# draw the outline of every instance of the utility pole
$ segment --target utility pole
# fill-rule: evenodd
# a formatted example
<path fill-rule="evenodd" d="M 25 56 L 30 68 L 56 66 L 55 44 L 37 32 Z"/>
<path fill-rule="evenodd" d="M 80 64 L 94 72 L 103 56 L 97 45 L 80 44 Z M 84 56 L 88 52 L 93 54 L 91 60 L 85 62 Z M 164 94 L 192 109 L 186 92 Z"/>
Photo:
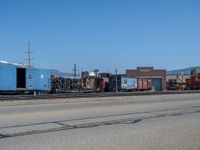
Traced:
<path fill-rule="evenodd" d="M 118 83 L 117 80 L 118 82 L 117 73 L 117 67 L 115 67 L 116 80 L 115 90 L 116 94 L 118 91 Z"/>
<path fill-rule="evenodd" d="M 28 43 L 28 66 L 31 67 L 31 57 L 30 44 L 30 40 Z"/>
<path fill-rule="evenodd" d="M 27 52 L 28 56 L 27 61 L 28 59 L 28 67 L 31 67 L 31 59 L 32 61 L 31 54 L 32 53 L 31 50 L 30 40 L 28 43 L 28 51 Z"/>

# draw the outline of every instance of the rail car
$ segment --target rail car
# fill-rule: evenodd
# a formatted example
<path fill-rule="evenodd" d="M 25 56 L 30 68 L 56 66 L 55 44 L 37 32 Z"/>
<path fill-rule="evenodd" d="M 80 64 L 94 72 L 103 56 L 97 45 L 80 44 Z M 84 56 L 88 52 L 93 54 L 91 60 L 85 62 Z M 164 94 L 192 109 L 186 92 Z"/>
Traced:
<path fill-rule="evenodd" d="M 200 74 L 195 74 L 197 75 L 191 75 L 189 79 L 188 77 L 186 80 L 186 89 L 193 90 L 200 90 Z"/>
<path fill-rule="evenodd" d="M 87 72 L 82 72 L 81 77 L 79 78 L 69 77 L 57 75 L 53 74 L 50 70 L 32 67 L 28 67 L 24 65 L 5 63 L 0 63 L 0 93 L 31 93 L 35 92 L 48 93 L 70 93 L 75 92 L 79 93 L 88 92 L 116 92 L 114 91 L 125 92 L 132 92 L 145 90 L 151 90 L 151 84 L 150 80 L 146 79 L 134 78 L 129 78 L 124 75 L 117 75 L 117 90 L 116 89 L 116 76 L 108 73 L 101 73 L 98 75 L 93 72 L 91 73 Z M 187 84 L 193 84 L 193 81 Z M 197 88 L 196 84 L 193 88 Z M 200 84 L 197 85 L 200 87 Z"/>
<path fill-rule="evenodd" d="M 130 78 L 126 77 L 123 75 L 117 75 L 117 85 L 116 84 L 116 75 L 111 75 L 109 78 L 109 91 L 114 92 L 118 91 L 119 92 L 132 92 L 137 90 L 138 88 L 138 82 L 137 84 L 138 80 L 135 78 Z M 117 86 L 117 90 L 116 91 L 116 86 Z"/>
<path fill-rule="evenodd" d="M 41 92 L 48 92 L 51 90 L 51 86 L 50 79 L 51 78 L 50 71 L 47 69 L 43 69 L 39 68 L 29 67 L 22 65 L 17 65 L 6 63 L 0 63 L 0 93 L 22 93 Z"/>
<path fill-rule="evenodd" d="M 59 93 L 80 92 L 94 92 L 93 81 L 94 80 L 89 80 L 89 88 L 87 84 L 86 88 L 83 83 L 85 83 L 82 81 L 86 81 L 80 78 L 66 77 L 60 76 L 56 76 L 50 71 L 51 70 L 32 67 L 28 67 L 23 65 L 18 64 L 2 63 L 0 61 L 0 93 L 3 94 L 22 94 L 27 93 L 25 94 L 32 93 Z"/>
<path fill-rule="evenodd" d="M 81 78 L 66 77 L 62 76 L 56 76 L 51 74 L 51 93 L 62 93 L 77 92 L 81 92 L 82 90 L 82 82 Z"/>

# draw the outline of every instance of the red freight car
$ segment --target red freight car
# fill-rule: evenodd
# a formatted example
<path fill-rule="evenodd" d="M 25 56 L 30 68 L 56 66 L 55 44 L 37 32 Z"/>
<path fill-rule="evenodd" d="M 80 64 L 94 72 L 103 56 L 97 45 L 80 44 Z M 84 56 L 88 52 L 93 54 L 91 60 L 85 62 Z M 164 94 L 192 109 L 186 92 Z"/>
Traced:
<path fill-rule="evenodd" d="M 99 88 L 100 92 L 109 92 L 109 77 L 112 75 L 109 73 L 99 73 L 98 75 L 99 79 L 98 77 L 99 81 Z"/>
<path fill-rule="evenodd" d="M 99 77 L 99 86 L 100 92 L 108 92 L 109 90 L 109 78 L 107 77 Z"/>
<path fill-rule="evenodd" d="M 198 75 L 191 75 L 190 78 L 186 79 L 186 81 L 187 89 L 196 90 L 200 89 L 200 74 L 196 74 Z"/>
<path fill-rule="evenodd" d="M 151 80 L 152 79 L 139 78 L 138 81 L 138 90 L 142 91 L 151 90 L 152 85 Z"/>

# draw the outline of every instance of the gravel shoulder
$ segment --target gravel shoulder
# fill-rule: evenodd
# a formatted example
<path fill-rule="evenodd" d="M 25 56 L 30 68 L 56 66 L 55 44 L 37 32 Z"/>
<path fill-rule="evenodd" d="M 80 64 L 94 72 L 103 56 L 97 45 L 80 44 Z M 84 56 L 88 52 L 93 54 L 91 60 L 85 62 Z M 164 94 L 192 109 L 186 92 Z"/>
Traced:
<path fill-rule="evenodd" d="M 161 101 L 172 100 L 175 98 L 179 98 L 177 99 L 182 100 L 187 99 L 186 100 L 191 97 L 198 98 L 200 95 L 199 93 L 195 93 L 197 94 L 182 94 L 176 95 L 172 94 L 168 95 L 154 95 L 136 96 L 127 96 L 109 97 L 102 97 L 78 98 L 68 98 L 50 99 L 46 99 L 28 100 L 14 100 L 0 101 L 0 107 L 7 106 L 27 105 L 40 105 L 51 104 L 68 103 L 75 103 L 86 102 L 90 102 L 97 101 L 95 102 L 102 101 L 111 101 L 116 100 L 123 101 L 123 99 L 134 101 L 146 101 L 147 99 L 150 100 L 155 100 Z M 184 99 L 183 98 L 184 96 Z"/>

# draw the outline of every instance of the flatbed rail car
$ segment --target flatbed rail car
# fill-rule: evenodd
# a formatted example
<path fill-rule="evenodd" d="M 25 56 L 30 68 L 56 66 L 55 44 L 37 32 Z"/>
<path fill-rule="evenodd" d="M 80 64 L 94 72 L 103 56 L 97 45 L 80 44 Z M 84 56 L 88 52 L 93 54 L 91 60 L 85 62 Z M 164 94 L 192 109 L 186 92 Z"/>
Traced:
<path fill-rule="evenodd" d="M 82 90 L 82 82 L 81 78 L 77 78 L 69 77 L 60 76 L 52 75 L 51 73 L 51 93 L 70 93 L 81 92 Z"/>
<path fill-rule="evenodd" d="M 22 65 L 17 65 L 6 63 L 0 63 L 0 93 L 23 93 L 42 92 L 50 92 L 51 88 L 50 77 L 51 77 L 50 72 L 48 69 L 43 69 L 39 68 L 29 67 Z"/>

